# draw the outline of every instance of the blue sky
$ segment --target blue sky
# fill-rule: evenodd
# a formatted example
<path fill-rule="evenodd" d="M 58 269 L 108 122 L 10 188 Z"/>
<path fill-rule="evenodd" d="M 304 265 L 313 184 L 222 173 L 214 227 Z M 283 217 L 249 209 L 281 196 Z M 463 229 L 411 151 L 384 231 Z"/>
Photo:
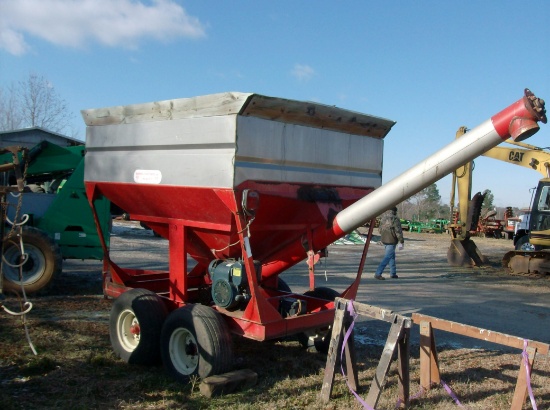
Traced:
<path fill-rule="evenodd" d="M 383 181 L 388 181 L 453 140 L 457 129 L 463 125 L 473 128 L 523 96 L 524 87 L 530 88 L 537 96 L 550 101 L 550 2 L 545 0 L 461 1 L 318 1 L 108 0 L 0 0 L 0 86 L 23 80 L 32 72 L 47 77 L 74 112 L 74 128 L 83 140 L 86 129 L 79 113 L 81 109 L 138 103 L 230 91 L 252 92 L 286 98 L 314 101 L 397 120 L 385 143 Z M 474 174 L 474 192 L 489 189 L 494 193 L 496 206 L 529 206 L 529 188 L 536 186 L 539 176 L 537 172 L 485 158 L 478 158 Z M 550 146 L 550 125 L 542 125 L 541 130 L 527 142 L 543 147 Z M 443 202 L 448 204 L 451 180 L 447 177 L 437 183 Z"/>

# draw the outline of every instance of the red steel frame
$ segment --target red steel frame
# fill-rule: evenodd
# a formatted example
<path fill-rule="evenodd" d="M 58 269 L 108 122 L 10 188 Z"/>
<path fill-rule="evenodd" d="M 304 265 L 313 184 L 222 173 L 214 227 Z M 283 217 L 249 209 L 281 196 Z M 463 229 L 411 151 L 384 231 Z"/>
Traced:
<path fill-rule="evenodd" d="M 258 183 L 250 181 L 240 187 L 256 190 L 269 198 L 264 213 L 261 209 L 256 216 L 261 221 L 255 235 L 255 245 L 263 264 L 262 279 L 258 278 L 250 248 L 247 218 L 239 203 L 242 193 L 239 189 L 223 189 L 163 186 L 148 187 L 120 183 L 98 182 L 86 182 L 87 197 L 92 208 L 104 252 L 103 282 L 105 296 L 116 297 L 128 289 L 139 287 L 154 291 L 164 298 L 172 309 L 199 301 L 201 288 L 208 289 L 211 280 L 207 272 L 207 265 L 218 253 L 215 244 L 226 245 L 227 252 L 222 257 L 243 257 L 251 298 L 244 310 L 228 311 L 214 306 L 227 320 L 233 332 L 252 339 L 265 340 L 330 325 L 334 316 L 334 303 L 316 298 L 277 291 L 278 274 L 307 257 L 311 289 L 315 288 L 314 263 L 325 247 L 340 237 L 355 224 L 368 219 L 400 201 L 405 192 L 412 192 L 437 180 L 446 168 L 448 172 L 457 168 L 459 160 L 469 161 L 469 156 L 456 156 L 453 150 L 464 149 L 462 141 L 469 143 L 473 149 L 466 151 L 472 157 L 480 154 L 481 150 L 510 137 L 520 140 L 533 135 L 539 128 L 537 121 L 547 122 L 544 101 L 537 98 L 527 88 L 523 98 L 491 118 L 492 131 L 484 124 L 469 133 L 471 138 L 453 143 L 375 191 L 371 188 L 338 187 L 339 201 L 332 199 L 332 203 L 339 203 L 344 211 L 331 208 L 337 215 L 330 215 L 324 198 L 301 199 L 301 212 L 295 213 L 300 187 L 290 183 Z M 121 206 L 127 205 L 133 218 L 147 223 L 169 240 L 169 272 L 121 268 L 112 261 L 102 233 L 94 203 L 104 193 Z M 281 298 L 290 296 L 307 301 L 306 314 L 283 318 L 278 309 Z M 355 300 L 372 231 L 371 227 L 355 280 L 340 296 Z M 197 259 L 198 265 L 188 272 L 187 253 Z M 266 232 L 284 232 L 284 236 L 266 235 Z M 283 204 L 286 213 L 277 208 L 276 203 Z M 289 218 L 288 225 L 283 222 L 281 215 Z M 446 167 L 438 168 L 442 160 L 446 161 Z M 278 246 L 271 246 L 273 241 L 279 241 Z M 355 218 L 358 212 L 365 219 Z M 198 245 L 189 239 L 197 238 Z M 429 160 L 436 164 L 427 166 Z M 141 211 L 148 215 L 137 215 Z M 368 197 L 358 200 L 371 192 Z"/>
<path fill-rule="evenodd" d="M 226 319 L 233 333 L 249 338 L 261 341 L 276 338 L 330 325 L 333 321 L 335 311 L 333 302 L 312 297 L 279 291 L 259 284 L 252 257 L 247 250 L 246 219 L 236 200 L 234 191 L 228 191 L 221 196 L 234 217 L 251 295 L 251 299 L 244 310 L 230 311 L 214 306 Z M 199 287 L 211 285 L 211 280 L 205 272 L 205 266 L 200 264 L 188 272 L 186 244 L 188 227 L 196 226 L 197 222 L 179 218 L 146 217 L 141 215 L 134 218 L 146 222 L 168 225 L 169 271 L 159 271 L 122 268 L 111 260 L 108 248 L 100 231 L 104 253 L 103 272 L 103 287 L 105 296 L 115 298 L 131 288 L 145 288 L 157 293 L 166 300 L 172 310 L 189 303 L 194 303 L 198 298 Z M 281 298 L 289 296 L 307 301 L 307 314 L 283 318 L 278 309 Z M 340 296 L 350 299 L 355 299 L 360 281 L 372 233 L 373 222 L 371 226 L 355 280 Z M 94 203 L 102 194 L 96 183 L 86 181 L 86 190 L 98 229 L 101 231 Z M 309 279 L 310 288 L 314 290 L 315 282 L 313 266 L 320 256 L 312 250 L 311 228 L 308 234 L 308 244 L 310 249 L 308 253 Z M 220 224 L 210 224 L 206 222 L 200 222 L 201 227 L 207 229 L 220 230 Z M 228 225 L 225 229 L 230 230 L 232 226 Z"/>

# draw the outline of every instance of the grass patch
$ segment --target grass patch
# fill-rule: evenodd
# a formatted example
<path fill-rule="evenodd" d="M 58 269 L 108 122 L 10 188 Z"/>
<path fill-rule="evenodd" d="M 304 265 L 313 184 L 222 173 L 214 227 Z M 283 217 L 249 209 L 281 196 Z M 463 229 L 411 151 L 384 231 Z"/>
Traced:
<path fill-rule="evenodd" d="M 185 385 L 176 383 L 165 375 L 162 367 L 144 367 L 127 365 L 113 354 L 109 341 L 107 320 L 90 321 L 85 317 L 79 320 L 62 316 L 64 299 L 48 301 L 50 311 L 60 313 L 49 320 L 45 315 L 35 319 L 29 318 L 30 333 L 40 355 L 34 356 L 26 342 L 20 321 L 4 315 L 0 316 L 0 400 L 2 410 L 17 409 L 212 409 L 227 408 L 240 410 L 263 409 L 361 409 L 360 405 L 348 389 L 341 374 L 336 374 L 332 398 L 327 407 L 319 399 L 327 356 L 306 352 L 296 340 L 262 343 L 244 339 L 235 339 L 234 369 L 251 369 L 258 373 L 258 384 L 250 389 L 225 396 L 208 399 L 200 394 L 198 386 L 200 381 L 196 379 Z M 505 409 L 510 407 L 519 368 L 520 354 L 486 350 L 448 349 L 439 352 L 442 379 L 448 383 L 464 405 L 471 409 Z M 358 393 L 365 399 L 381 353 L 381 347 L 357 345 L 357 362 L 360 387 Z M 550 408 L 550 364 L 548 358 L 537 356 L 532 381 L 538 408 Z M 442 387 L 436 387 L 411 403 L 411 409 L 443 410 L 458 408 Z M 397 372 L 394 363 L 390 370 L 387 383 L 377 409 L 394 409 L 397 401 Z M 418 346 L 411 346 L 411 395 L 419 391 L 419 369 Z M 90 306 L 97 307 L 95 301 Z M 110 306 L 104 305 L 107 312 Z"/>

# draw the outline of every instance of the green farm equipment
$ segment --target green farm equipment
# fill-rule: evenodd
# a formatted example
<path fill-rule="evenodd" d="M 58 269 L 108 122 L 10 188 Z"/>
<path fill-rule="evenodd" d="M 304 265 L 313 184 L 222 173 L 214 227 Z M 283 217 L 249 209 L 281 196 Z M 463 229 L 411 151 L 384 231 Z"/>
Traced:
<path fill-rule="evenodd" d="M 400 221 L 401 227 L 403 231 L 409 231 L 410 229 L 411 221 L 407 219 L 400 219 Z"/>
<path fill-rule="evenodd" d="M 20 161 L 26 185 L 23 193 L 19 196 L 7 195 L 7 224 L 3 243 L 4 253 L 2 268 L 4 290 L 20 291 L 22 285 L 27 293 L 35 293 L 47 287 L 62 268 L 62 259 L 103 259 L 103 251 L 89 203 L 86 196 L 84 184 L 84 146 L 63 147 L 44 141 L 28 151 L 27 155 L 21 155 Z M 109 244 L 110 202 L 106 199 L 100 199 L 98 209 L 98 222 L 102 227 L 105 242 Z M 9 154 L 0 155 L 0 164 L 9 163 L 13 158 Z M 13 176 L 5 172 L 3 185 L 13 184 Z M 20 234 L 15 234 L 16 230 L 11 227 L 12 222 L 23 227 Z M 25 261 L 21 248 L 27 256 Z"/>
<path fill-rule="evenodd" d="M 411 221 L 408 225 L 410 232 L 425 233 L 442 233 L 445 229 L 444 225 L 440 222 L 438 222 L 443 220 L 433 220 L 428 222 Z"/>

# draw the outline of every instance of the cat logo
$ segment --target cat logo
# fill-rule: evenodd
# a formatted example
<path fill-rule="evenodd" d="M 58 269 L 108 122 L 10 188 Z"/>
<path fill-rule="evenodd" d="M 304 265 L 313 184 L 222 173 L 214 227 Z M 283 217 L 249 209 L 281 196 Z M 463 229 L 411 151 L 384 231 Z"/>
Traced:
<path fill-rule="evenodd" d="M 518 162 L 522 162 L 524 154 L 525 153 L 520 152 L 510 151 L 509 156 L 509 160 L 511 161 Z"/>

